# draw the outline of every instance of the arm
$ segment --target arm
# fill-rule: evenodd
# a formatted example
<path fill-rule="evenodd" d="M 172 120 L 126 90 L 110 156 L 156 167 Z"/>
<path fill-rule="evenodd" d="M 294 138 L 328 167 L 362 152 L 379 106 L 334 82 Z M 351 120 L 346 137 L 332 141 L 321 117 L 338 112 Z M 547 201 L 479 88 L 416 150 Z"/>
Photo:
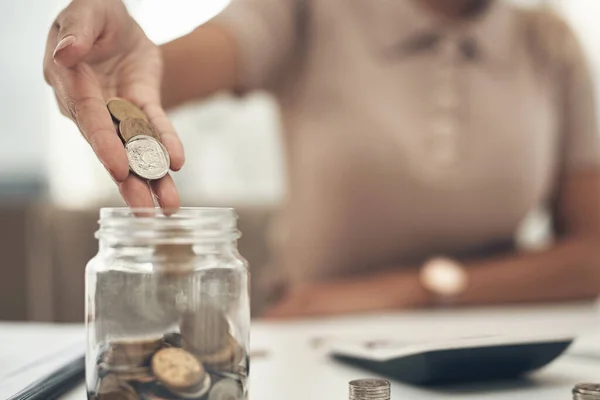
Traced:
<path fill-rule="evenodd" d="M 555 245 L 546 251 L 508 255 L 503 257 L 466 263 L 468 288 L 452 302 L 457 305 L 470 305 L 519 302 L 561 301 L 593 298 L 600 293 L 600 169 L 580 172 L 566 178 L 557 199 L 555 219 L 559 238 Z M 419 271 L 402 269 L 370 276 L 323 283 L 315 283 L 293 289 L 279 304 L 267 311 L 266 317 L 274 318 L 366 312 L 420 307 L 435 304 L 435 300 L 420 284 Z"/>
<path fill-rule="evenodd" d="M 541 253 L 521 254 L 469 264 L 470 286 L 468 291 L 457 300 L 462 304 L 471 304 L 513 301 L 546 301 L 591 298 L 600 293 L 600 148 L 598 132 L 594 86 L 584 53 L 575 35 L 564 21 L 554 13 L 538 12 L 534 37 L 541 39 L 534 44 L 538 55 L 545 54 L 545 64 L 558 67 L 553 69 L 560 90 L 562 125 L 560 149 L 560 177 L 554 197 L 553 212 L 554 230 L 558 240 L 552 248 Z"/>
<path fill-rule="evenodd" d="M 552 248 L 541 252 L 520 254 L 468 264 L 469 272 L 469 288 L 456 301 L 461 304 L 470 304 L 537 301 L 555 301 L 594 298 L 600 291 L 600 170 L 582 171 L 565 178 L 556 203 L 554 218 L 558 240 Z"/>
<path fill-rule="evenodd" d="M 162 96 L 163 106 L 168 109 L 193 99 L 203 98 L 221 90 L 233 90 L 239 80 L 239 58 L 235 39 L 227 29 L 214 23 L 210 23 L 199 27 L 192 32 L 180 38 L 161 46 L 164 65 L 163 69 Z"/>
<path fill-rule="evenodd" d="M 225 10 L 212 20 L 184 36 L 162 46 L 163 64 L 162 101 L 165 108 L 170 108 L 190 100 L 205 97 L 219 91 L 243 91 L 268 87 L 284 70 L 295 48 L 299 20 L 296 0 L 233 0 Z"/>
<path fill-rule="evenodd" d="M 466 290 L 454 300 L 454 304 L 465 305 L 516 302 L 573 300 L 593 298 L 600 293 L 600 148 L 597 125 L 593 83 L 582 51 L 573 34 L 562 25 L 566 51 L 561 57 L 567 61 L 561 71 L 562 92 L 563 132 L 561 175 L 554 198 L 553 218 L 557 241 L 549 250 L 538 252 L 513 254 L 483 260 L 465 261 L 469 284 Z M 402 269 L 365 277 L 331 282 L 311 284 L 293 289 L 284 300 L 266 313 L 267 317 L 282 317 L 371 311 L 426 306 L 435 301 L 420 284 L 419 271 Z"/>

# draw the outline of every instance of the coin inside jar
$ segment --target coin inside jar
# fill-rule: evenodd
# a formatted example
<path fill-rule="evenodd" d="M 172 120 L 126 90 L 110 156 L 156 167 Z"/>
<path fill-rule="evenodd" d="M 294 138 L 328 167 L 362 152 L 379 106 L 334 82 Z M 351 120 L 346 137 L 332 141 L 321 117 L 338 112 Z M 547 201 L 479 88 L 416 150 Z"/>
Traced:
<path fill-rule="evenodd" d="M 168 172 L 170 164 L 170 159 L 167 151 L 159 141 L 150 136 L 140 135 L 131 139 L 126 143 L 125 147 L 131 171 L 143 179 L 154 180 L 164 177 Z"/>
<path fill-rule="evenodd" d="M 132 386 L 117 377 L 113 375 L 108 375 L 102 379 L 99 385 L 97 396 L 99 400 L 136 400 L 138 397 L 136 392 Z"/>
<path fill-rule="evenodd" d="M 199 360 L 191 354 L 182 349 L 176 348 L 167 348 L 159 350 L 153 357 L 151 363 L 152 370 L 157 378 L 163 385 L 171 390 L 182 390 L 184 391 L 202 383 L 206 376 L 205 370 Z"/>
<path fill-rule="evenodd" d="M 238 400 L 242 399 L 243 391 L 240 383 L 233 379 L 226 378 L 219 381 L 213 385 L 209 394 L 208 400 Z"/>
<path fill-rule="evenodd" d="M 243 350 L 241 347 L 233 337 L 229 336 L 227 345 L 217 352 L 206 354 L 198 355 L 201 361 L 208 367 L 225 371 L 232 371 L 236 364 L 238 364 L 243 360 L 244 354 Z"/>
<path fill-rule="evenodd" d="M 139 108 L 128 100 L 121 98 L 112 98 L 107 103 L 107 107 L 112 117 L 116 120 L 120 122 L 128 118 L 137 118 L 142 119 L 148 121 L 146 114 Z"/>
<path fill-rule="evenodd" d="M 229 343 L 229 324 L 223 312 L 213 305 L 208 304 L 204 304 L 197 309 L 184 313 L 181 320 L 180 327 L 181 334 L 186 344 L 192 349 L 195 354 L 200 355 L 211 354 L 219 351 L 227 347 Z"/>

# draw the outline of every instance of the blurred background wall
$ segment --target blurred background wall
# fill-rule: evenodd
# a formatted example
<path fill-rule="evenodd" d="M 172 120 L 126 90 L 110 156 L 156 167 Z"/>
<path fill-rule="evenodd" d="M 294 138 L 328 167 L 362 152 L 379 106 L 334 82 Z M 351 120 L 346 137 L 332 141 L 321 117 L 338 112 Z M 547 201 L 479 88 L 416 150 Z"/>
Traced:
<path fill-rule="evenodd" d="M 99 206 L 121 204 L 115 187 L 71 122 L 59 114 L 52 93 L 42 79 L 42 60 L 47 32 L 55 16 L 69 0 L 0 0 L 0 148 L 0 308 L 0 319 L 80 320 L 82 316 L 83 268 L 95 250 L 95 240 L 92 236 Z M 241 251 L 253 264 L 261 265 L 266 257 L 264 240 L 269 218 L 282 196 L 285 187 L 280 132 L 275 105 L 269 96 L 258 93 L 243 99 L 234 99 L 224 96 L 187 106 L 171 114 L 186 148 L 187 164 L 183 171 L 174 175 L 186 206 L 196 206 L 225 204 L 236 206 L 241 214 L 241 228 L 245 235 Z M 152 40 L 162 43 L 187 32 L 217 14 L 229 0 L 128 0 L 126 4 Z M 600 14 L 600 0 L 546 0 L 568 18 L 586 46 L 596 77 L 600 72 L 600 28 L 596 21 Z M 545 225 L 543 219 L 537 218 L 528 231 L 538 235 Z M 520 0 L 520 3 L 534 4 L 542 1 Z"/>

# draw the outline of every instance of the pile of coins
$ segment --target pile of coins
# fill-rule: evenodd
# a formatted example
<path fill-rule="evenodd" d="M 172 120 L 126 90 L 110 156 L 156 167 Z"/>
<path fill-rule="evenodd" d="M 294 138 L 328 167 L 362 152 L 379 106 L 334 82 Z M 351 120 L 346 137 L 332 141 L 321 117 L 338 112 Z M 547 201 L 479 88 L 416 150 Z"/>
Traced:
<path fill-rule="evenodd" d="M 350 381 L 349 386 L 349 400 L 390 400 L 391 394 L 391 390 L 389 381 L 380 379 L 359 379 L 357 380 Z"/>
<path fill-rule="evenodd" d="M 129 163 L 130 170 L 142 179 L 151 180 L 159 179 L 165 176 L 169 170 L 170 162 L 170 158 L 167 151 L 160 141 L 160 135 L 154 126 L 149 122 L 147 117 L 143 111 L 127 100 L 119 98 L 115 98 L 107 101 L 107 107 L 113 119 L 115 128 L 125 147 Z"/>
<path fill-rule="evenodd" d="M 230 332 L 228 320 L 215 308 L 206 306 L 194 311 L 184 314 L 179 326 L 179 332 L 169 332 L 157 337 L 149 337 L 114 340 L 108 343 L 100 353 L 96 362 L 97 378 L 96 390 L 87 396 L 92 400 L 178 400 L 182 399 L 201 400 L 244 400 L 246 395 L 246 380 L 248 372 L 248 358 L 244 349 Z"/>
<path fill-rule="evenodd" d="M 572 391 L 573 396 L 573 400 L 600 400 L 600 384 L 582 383 L 575 386 Z"/>

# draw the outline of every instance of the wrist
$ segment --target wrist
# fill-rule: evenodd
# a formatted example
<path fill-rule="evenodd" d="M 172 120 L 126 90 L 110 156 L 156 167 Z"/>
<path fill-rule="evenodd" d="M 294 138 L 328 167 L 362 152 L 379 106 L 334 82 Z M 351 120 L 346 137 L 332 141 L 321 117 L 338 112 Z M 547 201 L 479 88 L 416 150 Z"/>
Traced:
<path fill-rule="evenodd" d="M 469 276 L 465 265 L 455 260 L 442 257 L 435 257 L 425 262 L 421 268 L 418 275 L 420 284 L 429 295 L 431 305 L 445 306 L 456 304 L 461 296 L 467 289 L 469 285 Z"/>

